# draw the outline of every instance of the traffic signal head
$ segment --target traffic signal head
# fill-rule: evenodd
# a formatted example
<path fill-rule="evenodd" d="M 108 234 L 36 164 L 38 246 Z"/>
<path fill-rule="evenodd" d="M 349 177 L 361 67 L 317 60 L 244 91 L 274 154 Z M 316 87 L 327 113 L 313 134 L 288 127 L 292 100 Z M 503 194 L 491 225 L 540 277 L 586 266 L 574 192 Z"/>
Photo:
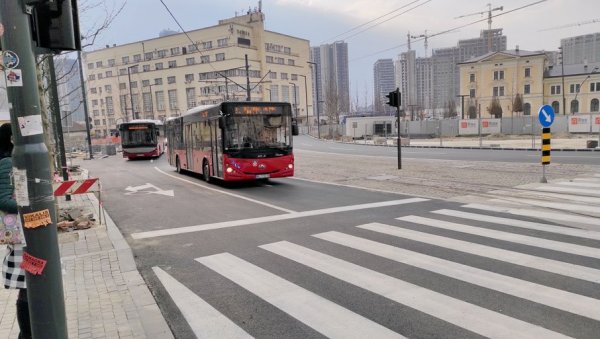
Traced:
<path fill-rule="evenodd" d="M 400 106 L 399 91 L 397 90 L 395 91 L 389 92 L 389 94 L 385 97 L 389 99 L 388 100 L 387 105 L 394 107 L 398 107 Z"/>

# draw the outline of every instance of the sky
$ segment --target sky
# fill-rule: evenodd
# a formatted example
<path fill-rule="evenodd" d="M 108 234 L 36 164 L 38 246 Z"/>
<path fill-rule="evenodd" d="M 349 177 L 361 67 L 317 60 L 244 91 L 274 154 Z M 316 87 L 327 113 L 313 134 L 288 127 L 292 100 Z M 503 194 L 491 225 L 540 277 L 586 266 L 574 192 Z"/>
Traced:
<path fill-rule="evenodd" d="M 489 0 L 482 1 L 476 0 L 262 0 L 262 10 L 265 14 L 265 29 L 309 40 L 312 47 L 341 40 L 348 43 L 349 55 L 350 95 L 352 100 L 360 105 L 371 104 L 373 88 L 373 65 L 379 59 L 397 59 L 399 54 L 407 50 L 407 33 L 414 35 L 431 35 L 460 27 L 454 31 L 429 38 L 427 55 L 431 55 L 432 49 L 456 46 L 458 40 L 478 37 L 482 29 L 488 29 L 487 14 Z M 499 0 L 490 4 L 492 9 L 503 7 L 503 9 L 493 11 L 492 28 L 503 28 L 503 32 L 508 38 L 507 49 L 513 49 L 518 45 L 521 50 L 557 50 L 561 38 L 600 32 L 600 0 Z M 160 0 L 80 0 L 80 22 L 82 33 L 100 22 L 109 12 L 125 3 L 125 7 L 108 28 L 101 33 L 90 50 L 101 48 L 108 44 L 123 44 L 157 37 L 159 32 L 164 29 L 180 30 Z M 258 7 L 258 0 L 225 0 L 215 1 L 193 0 L 163 0 L 185 31 L 216 25 L 220 20 L 244 13 L 250 8 Z M 413 41 L 410 46 L 417 51 L 417 56 L 425 56 L 424 41 Z M 518 11 L 514 9 L 533 4 Z M 381 16 L 383 17 L 371 23 L 367 23 Z"/>

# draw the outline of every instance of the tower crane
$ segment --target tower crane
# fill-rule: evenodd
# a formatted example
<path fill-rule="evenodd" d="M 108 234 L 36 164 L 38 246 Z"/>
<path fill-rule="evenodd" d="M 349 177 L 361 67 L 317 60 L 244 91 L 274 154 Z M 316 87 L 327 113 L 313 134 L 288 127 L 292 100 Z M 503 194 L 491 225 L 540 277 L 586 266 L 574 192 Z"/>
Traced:
<path fill-rule="evenodd" d="M 487 19 L 488 25 L 488 51 L 489 53 L 492 49 L 492 36 L 491 32 L 492 18 L 492 12 L 495 11 L 501 11 L 503 10 L 503 6 L 492 8 L 492 3 L 487 3 L 488 9 L 489 10 L 485 11 L 467 14 L 456 17 L 454 18 L 456 19 L 476 15 L 483 15 L 487 13 L 488 15 L 488 21 Z"/>
<path fill-rule="evenodd" d="M 425 30 L 423 34 L 416 36 L 410 35 L 410 38 L 414 39 L 423 38 L 424 38 L 425 58 L 429 54 L 427 53 L 428 49 L 428 38 L 431 36 L 427 34 L 427 30 Z"/>

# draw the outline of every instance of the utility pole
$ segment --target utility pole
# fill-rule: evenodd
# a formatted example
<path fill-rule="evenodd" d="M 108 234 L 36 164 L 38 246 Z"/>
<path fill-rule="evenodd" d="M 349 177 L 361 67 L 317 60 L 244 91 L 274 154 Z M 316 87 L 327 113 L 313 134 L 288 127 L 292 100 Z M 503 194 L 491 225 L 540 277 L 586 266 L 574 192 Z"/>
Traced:
<path fill-rule="evenodd" d="M 245 54 L 245 62 L 246 74 L 247 84 L 246 88 L 247 94 L 247 101 L 251 101 L 251 91 L 249 73 L 249 69 L 248 56 L 249 55 Z"/>
<path fill-rule="evenodd" d="M 459 95 L 456 97 L 460 97 L 461 99 L 461 119 L 464 119 L 464 98 L 470 95 Z"/>
<path fill-rule="evenodd" d="M 4 34 L 0 37 L 4 52 L 11 51 L 19 59 L 13 59 L 12 65 L 4 65 L 7 78 L 7 91 L 14 142 L 13 161 L 13 177 L 15 189 L 15 195 L 27 245 L 24 250 L 22 267 L 26 270 L 26 277 L 32 334 L 33 338 L 49 338 L 64 339 L 68 337 L 67 332 L 64 297 L 56 223 L 57 217 L 55 209 L 51 174 L 47 147 L 44 142 L 38 83 L 30 22 L 30 15 L 37 5 L 42 12 L 45 8 L 41 4 L 15 0 L 10 1 L 0 1 L 0 21 L 4 27 Z M 36 27 L 41 28 L 49 32 L 47 27 Z M 70 7 L 70 3 L 65 2 L 65 6 Z"/>
<path fill-rule="evenodd" d="M 318 72 L 318 64 L 314 62 L 308 61 L 306 62 L 308 63 L 315 66 L 315 74 L 316 94 L 316 103 L 317 123 L 317 129 L 318 139 L 320 139 L 320 119 L 319 98 L 319 93 Z"/>
<path fill-rule="evenodd" d="M 89 112 L 87 104 L 87 97 L 85 85 L 85 81 L 83 73 L 83 63 L 81 53 L 81 51 L 78 51 L 78 58 L 80 77 L 81 87 L 82 93 L 82 97 L 84 112 L 86 126 L 87 140 L 89 155 L 89 159 L 93 159 L 93 154 L 91 141 L 90 122 Z M 127 119 L 127 112 L 125 112 L 126 116 Z"/>

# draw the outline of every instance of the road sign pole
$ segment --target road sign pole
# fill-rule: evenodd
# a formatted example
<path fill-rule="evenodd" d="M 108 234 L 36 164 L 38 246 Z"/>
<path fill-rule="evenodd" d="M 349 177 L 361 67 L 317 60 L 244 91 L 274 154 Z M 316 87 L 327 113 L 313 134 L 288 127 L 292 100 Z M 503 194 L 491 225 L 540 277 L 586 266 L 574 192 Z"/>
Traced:
<path fill-rule="evenodd" d="M 0 1 L 0 21 L 4 27 L 4 34 L 0 37 L 4 52 L 10 51 L 18 57 L 18 61 L 5 69 L 7 80 L 7 91 L 14 142 L 13 161 L 13 179 L 18 210 L 23 223 L 25 237 L 27 245 L 24 251 L 22 267 L 26 270 L 26 277 L 31 327 L 33 338 L 46 338 L 67 339 L 67 333 L 64 297 L 57 233 L 56 216 L 48 151 L 44 140 L 36 64 L 33 47 L 29 13 L 32 8 L 24 1 Z"/>
<path fill-rule="evenodd" d="M 538 115 L 538 119 L 543 128 L 542 129 L 541 145 L 542 155 L 541 159 L 542 167 L 542 177 L 540 181 L 542 183 L 547 183 L 546 174 L 546 165 L 550 165 L 551 139 L 551 133 L 550 128 L 555 118 L 555 114 L 552 106 L 548 105 L 543 105 L 539 110 Z"/>

